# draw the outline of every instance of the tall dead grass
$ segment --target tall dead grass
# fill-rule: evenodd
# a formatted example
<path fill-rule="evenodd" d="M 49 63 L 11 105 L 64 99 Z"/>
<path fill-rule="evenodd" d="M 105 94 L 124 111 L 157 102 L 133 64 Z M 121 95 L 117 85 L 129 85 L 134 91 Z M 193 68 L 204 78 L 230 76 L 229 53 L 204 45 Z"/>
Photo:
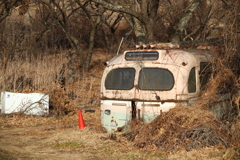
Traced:
<path fill-rule="evenodd" d="M 103 65 L 101 67 L 101 58 L 98 56 L 94 62 L 99 63 L 99 66 L 95 66 L 91 69 L 91 73 L 85 73 L 80 70 L 76 70 L 76 74 L 74 83 L 70 84 L 65 83 L 61 85 L 58 80 L 59 76 L 63 77 L 67 80 L 66 71 L 62 76 L 61 74 L 62 66 L 67 63 L 67 56 L 64 50 L 58 50 L 58 54 L 50 54 L 44 53 L 47 55 L 37 57 L 33 59 L 29 62 L 28 59 L 23 60 L 19 60 L 9 61 L 6 66 L 6 70 L 1 69 L 0 72 L 1 76 L 0 83 L 0 91 L 17 92 L 23 93 L 38 92 L 42 93 L 49 94 L 50 98 L 50 109 L 51 115 L 60 116 L 66 115 L 71 112 L 74 112 L 78 109 L 93 107 L 99 106 L 99 100 L 98 96 L 100 91 L 99 86 Z"/>

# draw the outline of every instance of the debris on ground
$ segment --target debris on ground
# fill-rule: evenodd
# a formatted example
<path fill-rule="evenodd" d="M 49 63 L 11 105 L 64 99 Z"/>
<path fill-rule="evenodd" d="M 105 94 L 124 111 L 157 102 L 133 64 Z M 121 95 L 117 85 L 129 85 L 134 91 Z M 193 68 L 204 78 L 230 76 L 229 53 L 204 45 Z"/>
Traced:
<path fill-rule="evenodd" d="M 128 132 L 123 133 L 122 136 L 133 142 L 133 145 L 139 148 L 150 150 L 159 150 L 163 151 L 172 152 L 184 149 L 188 151 L 201 148 L 215 146 L 219 146 L 228 148 L 231 144 L 230 141 L 231 135 L 229 129 L 210 112 L 211 111 L 200 109 L 202 108 L 191 106 L 193 107 L 180 106 L 172 109 L 168 112 L 163 113 L 151 122 L 141 126 Z"/>

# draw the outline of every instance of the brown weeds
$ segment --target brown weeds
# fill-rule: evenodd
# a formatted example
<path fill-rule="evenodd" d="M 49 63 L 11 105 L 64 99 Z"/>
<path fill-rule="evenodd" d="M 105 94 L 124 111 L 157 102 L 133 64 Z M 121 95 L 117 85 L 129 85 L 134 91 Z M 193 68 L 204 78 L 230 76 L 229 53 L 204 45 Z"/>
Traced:
<path fill-rule="evenodd" d="M 137 129 L 123 134 L 124 137 L 127 137 L 128 140 L 133 141 L 134 145 L 140 148 L 153 149 L 151 148 L 159 149 L 163 151 L 173 152 L 179 150 L 184 149 L 188 151 L 199 148 L 206 147 L 221 145 L 228 147 L 230 146 L 230 133 L 228 129 L 220 122 L 219 122 L 211 112 L 200 109 L 200 107 L 195 105 L 191 107 L 181 106 L 174 108 L 168 112 L 164 113 L 159 116 L 152 122 L 142 126 Z"/>

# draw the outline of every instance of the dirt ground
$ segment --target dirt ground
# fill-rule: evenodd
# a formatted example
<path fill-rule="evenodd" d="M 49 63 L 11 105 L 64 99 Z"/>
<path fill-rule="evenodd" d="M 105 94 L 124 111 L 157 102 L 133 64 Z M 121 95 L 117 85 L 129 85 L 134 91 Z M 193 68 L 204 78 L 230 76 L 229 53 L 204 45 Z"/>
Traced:
<path fill-rule="evenodd" d="M 100 113 L 98 112 L 94 113 L 83 113 L 84 121 L 87 126 L 83 129 L 78 129 L 78 118 L 77 114 L 60 119 L 56 119 L 53 117 L 37 117 L 12 115 L 6 116 L 1 116 L 0 145 L 0 159 L 87 159 L 158 159 L 164 159 L 165 155 L 161 153 L 157 153 L 143 152 L 130 146 L 125 142 L 119 139 L 110 139 L 109 133 L 104 133 L 94 117 Z"/>
<path fill-rule="evenodd" d="M 194 150 L 190 152 L 182 151 L 173 154 L 169 153 L 165 153 L 155 150 L 151 151 L 147 150 L 142 150 L 135 147 L 121 136 L 122 133 L 117 133 L 115 138 L 108 133 L 105 133 L 101 127 L 99 122 L 100 116 L 100 109 L 94 108 L 95 113 L 84 112 L 82 113 L 86 127 L 83 129 L 78 129 L 78 117 L 77 113 L 63 117 L 59 119 L 55 117 L 43 117 L 20 115 L 0 115 L 0 159 L 8 160 L 13 159 L 81 159 L 85 160 L 96 159 L 100 160 L 105 159 L 109 160 L 116 159 L 190 159 L 210 159 L 215 160 L 222 159 L 226 150 L 217 148 L 209 148 Z"/>

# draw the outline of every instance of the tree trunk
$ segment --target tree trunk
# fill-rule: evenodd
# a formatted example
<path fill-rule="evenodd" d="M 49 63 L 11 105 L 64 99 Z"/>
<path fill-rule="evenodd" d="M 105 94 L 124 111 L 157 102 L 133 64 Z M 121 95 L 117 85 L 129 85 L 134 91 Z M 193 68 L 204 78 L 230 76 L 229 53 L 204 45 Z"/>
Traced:
<path fill-rule="evenodd" d="M 146 32 L 144 27 L 140 21 L 134 17 L 130 15 L 126 14 L 124 14 L 125 19 L 126 19 L 132 28 L 135 34 L 137 41 L 136 43 L 140 45 L 145 44 L 146 42 Z"/>
<path fill-rule="evenodd" d="M 92 55 L 94 44 L 95 35 L 96 31 L 96 27 L 94 27 L 91 31 L 90 36 L 90 40 L 89 44 L 88 51 L 85 64 L 84 63 L 84 68 L 87 72 L 88 70 L 89 72 L 90 66 Z"/>
<path fill-rule="evenodd" d="M 159 7 L 160 0 L 142 0 L 141 3 L 141 11 L 143 15 L 144 18 L 143 19 L 144 21 L 142 22 L 145 28 L 146 32 L 146 43 L 149 43 L 147 44 L 154 42 L 154 34 L 155 20 L 157 16 L 157 12 Z"/>
<path fill-rule="evenodd" d="M 134 29 L 137 40 L 137 43 L 141 45 L 144 44 L 148 43 L 147 42 L 146 36 L 146 32 L 145 28 L 139 20 L 133 17 L 134 24 L 134 28 L 132 29 Z"/>
<path fill-rule="evenodd" d="M 86 58 L 86 62 L 84 66 L 85 70 L 88 71 L 89 71 L 90 67 L 91 60 L 92 58 L 92 54 L 94 46 L 95 35 L 97 30 L 97 27 L 100 21 L 100 16 L 98 16 L 96 22 L 91 22 L 93 23 L 92 25 L 92 29 L 90 35 L 90 41 L 88 49 L 88 53 Z"/>
<path fill-rule="evenodd" d="M 179 43 L 182 38 L 182 34 L 193 15 L 195 11 L 199 5 L 202 0 L 194 0 L 192 4 L 189 9 L 185 12 L 183 16 L 180 20 L 177 26 L 174 34 L 171 40 L 172 43 Z"/>
<path fill-rule="evenodd" d="M 67 83 L 69 84 L 73 83 L 75 78 L 74 70 L 74 66 L 73 63 L 74 65 L 73 58 L 73 53 L 71 53 L 69 52 L 67 56 L 68 61 L 67 66 L 68 70 L 67 77 Z"/>
<path fill-rule="evenodd" d="M 69 41 L 71 45 L 76 51 L 75 53 L 80 56 L 80 65 L 84 66 L 84 62 L 85 60 L 82 49 L 80 48 L 79 41 L 74 37 L 70 35 L 70 34 L 65 27 L 62 26 L 63 31 L 65 32 L 66 36 Z M 68 78 L 67 83 L 69 83 L 69 84 L 73 83 L 75 78 L 74 70 L 74 66 L 73 55 L 75 54 L 69 52 L 68 57 Z"/>
<path fill-rule="evenodd" d="M 146 25 L 145 24 L 146 28 L 147 33 L 146 31 L 147 37 L 147 42 L 150 43 L 154 42 L 154 36 L 155 38 L 154 34 L 154 30 L 155 20 L 153 19 L 149 19 L 149 21 Z"/>

